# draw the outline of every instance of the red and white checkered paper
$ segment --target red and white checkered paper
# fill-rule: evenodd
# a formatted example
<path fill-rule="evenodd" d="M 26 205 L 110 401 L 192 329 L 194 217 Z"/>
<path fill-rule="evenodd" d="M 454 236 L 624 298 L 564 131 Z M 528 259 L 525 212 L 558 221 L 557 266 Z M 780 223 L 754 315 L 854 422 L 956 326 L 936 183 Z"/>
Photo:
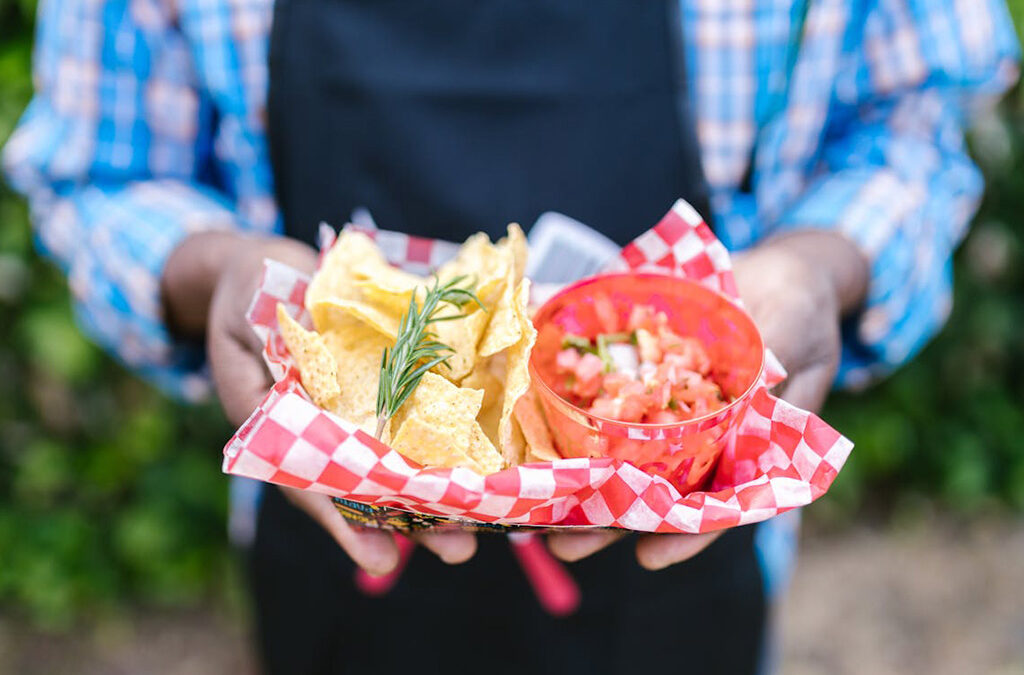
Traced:
<path fill-rule="evenodd" d="M 816 416 L 772 396 L 767 389 L 784 378 L 784 371 L 769 351 L 763 380 L 733 430 L 707 490 L 683 495 L 667 481 L 621 461 L 607 458 L 575 458 L 517 466 L 485 477 L 465 468 L 423 468 L 344 420 L 314 405 L 301 387 L 296 369 L 284 346 L 275 317 L 276 304 L 283 301 L 295 317 L 309 325 L 302 301 L 309 278 L 283 265 L 269 261 L 248 317 L 265 345 L 265 358 L 277 382 L 258 408 L 226 445 L 223 468 L 228 473 L 310 490 L 371 505 L 391 507 L 428 515 L 453 517 L 488 523 L 535 526 L 609 526 L 638 531 L 700 533 L 756 522 L 809 503 L 826 492 L 852 449 L 852 443 Z M 680 200 L 659 224 L 625 247 L 608 271 L 638 270 L 655 271 L 687 277 L 736 299 L 736 288 L 727 251 L 692 207 Z M 454 254 L 456 245 L 383 231 L 371 231 L 391 263 L 422 273 Z M 324 250 L 334 241 L 329 235 Z"/>

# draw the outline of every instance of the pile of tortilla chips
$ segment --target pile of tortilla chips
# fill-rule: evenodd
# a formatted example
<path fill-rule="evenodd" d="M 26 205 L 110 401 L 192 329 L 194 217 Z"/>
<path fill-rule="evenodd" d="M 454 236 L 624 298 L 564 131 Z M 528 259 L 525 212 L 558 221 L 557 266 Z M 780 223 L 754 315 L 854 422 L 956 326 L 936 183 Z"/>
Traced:
<path fill-rule="evenodd" d="M 380 439 L 410 459 L 426 466 L 467 467 L 486 475 L 526 461 L 557 459 L 546 426 L 537 429 L 537 403 L 529 394 L 528 360 L 537 334 L 526 309 L 530 293 L 529 280 L 523 278 L 527 253 L 526 239 L 518 225 L 511 224 L 507 236 L 495 244 L 481 232 L 465 241 L 455 258 L 435 270 L 441 283 L 462 275 L 472 279 L 483 308 L 466 304 L 463 317 L 430 325 L 438 340 L 453 349 L 447 363 L 427 372 L 414 392 L 385 426 Z M 298 368 L 303 386 L 317 405 L 373 434 L 377 425 L 375 410 L 382 353 L 395 342 L 401 319 L 415 293 L 419 301 L 433 281 L 390 266 L 372 239 L 356 230 L 345 229 L 325 256 L 304 297 L 315 331 L 307 331 L 279 305 L 277 313 L 284 341 Z M 524 435 L 538 438 L 529 450 Z"/>

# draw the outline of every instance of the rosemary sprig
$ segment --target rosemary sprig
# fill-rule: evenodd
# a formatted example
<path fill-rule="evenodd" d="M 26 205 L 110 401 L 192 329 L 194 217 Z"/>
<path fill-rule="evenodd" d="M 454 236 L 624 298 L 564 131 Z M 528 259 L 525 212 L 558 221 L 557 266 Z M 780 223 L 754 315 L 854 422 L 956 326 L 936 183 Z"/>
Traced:
<path fill-rule="evenodd" d="M 462 318 L 464 313 L 435 316 L 436 312 L 446 303 L 460 310 L 471 302 L 487 311 L 473 291 L 473 282 L 465 283 L 469 277 L 458 276 L 443 284 L 435 277 L 434 284 L 425 294 L 422 305 L 418 303 L 414 292 L 407 311 L 402 317 L 395 344 L 391 349 L 385 349 L 382 356 L 376 405 L 377 425 L 375 437 L 379 439 L 387 422 L 397 411 L 413 392 L 426 372 L 441 364 L 446 365 L 454 350 L 438 340 L 436 334 L 429 329 L 431 323 Z"/>

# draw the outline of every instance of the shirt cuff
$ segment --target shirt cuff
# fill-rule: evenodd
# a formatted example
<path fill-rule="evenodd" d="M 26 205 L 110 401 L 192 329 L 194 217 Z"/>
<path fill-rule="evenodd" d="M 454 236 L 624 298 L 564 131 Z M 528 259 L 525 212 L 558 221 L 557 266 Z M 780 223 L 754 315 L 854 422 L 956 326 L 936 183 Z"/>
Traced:
<path fill-rule="evenodd" d="M 781 220 L 776 232 L 804 229 L 829 229 L 847 236 L 862 252 L 870 264 L 870 279 L 864 306 L 844 323 L 843 350 L 837 385 L 858 388 L 895 368 L 915 354 L 943 326 L 951 308 L 951 253 L 965 224 L 973 213 L 981 186 L 980 176 L 968 170 L 945 184 L 963 186 L 961 191 L 928 191 L 923 183 L 901 177 L 896 171 L 878 166 L 848 169 L 821 178 L 809 188 L 803 197 Z"/>

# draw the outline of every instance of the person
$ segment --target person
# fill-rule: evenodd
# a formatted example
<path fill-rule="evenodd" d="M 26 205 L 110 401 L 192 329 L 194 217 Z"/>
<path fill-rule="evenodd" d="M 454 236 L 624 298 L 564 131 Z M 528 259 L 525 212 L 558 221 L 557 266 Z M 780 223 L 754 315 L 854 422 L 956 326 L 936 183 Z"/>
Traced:
<path fill-rule="evenodd" d="M 4 150 L 4 167 L 11 183 L 28 197 L 41 250 L 67 273 L 83 330 L 154 384 L 188 399 L 202 398 L 212 382 L 231 422 L 246 419 L 270 383 L 244 315 L 265 257 L 313 269 L 313 232 L 320 220 L 341 224 L 354 209 L 366 208 L 382 227 L 457 241 L 480 229 L 497 235 L 509 220 L 530 224 L 543 211 L 560 211 L 623 243 L 655 223 L 678 196 L 692 201 L 735 255 L 740 294 L 790 375 L 780 395 L 802 408 L 819 409 L 833 383 L 858 387 L 912 357 L 943 323 L 950 305 L 950 258 L 976 206 L 983 185 L 965 150 L 963 130 L 975 103 L 1002 93 L 1016 79 L 1017 41 L 1001 0 L 784 0 L 774 3 L 533 0 L 402 2 L 398 0 L 45 0 L 40 4 L 35 62 L 36 94 Z M 539 611 L 498 539 L 461 533 L 418 536 L 422 549 L 391 594 L 373 600 L 353 590 L 351 565 L 382 574 L 398 564 L 396 544 L 388 534 L 348 526 L 323 496 L 267 487 L 263 492 L 250 567 L 263 660 L 269 673 L 486 667 L 490 672 L 612 672 L 653 666 L 704 673 L 755 673 L 761 658 L 769 564 L 758 560 L 752 527 L 723 534 L 644 536 L 615 544 L 610 534 L 551 536 L 547 546 L 571 565 L 584 597 L 578 613 L 560 620 Z"/>

